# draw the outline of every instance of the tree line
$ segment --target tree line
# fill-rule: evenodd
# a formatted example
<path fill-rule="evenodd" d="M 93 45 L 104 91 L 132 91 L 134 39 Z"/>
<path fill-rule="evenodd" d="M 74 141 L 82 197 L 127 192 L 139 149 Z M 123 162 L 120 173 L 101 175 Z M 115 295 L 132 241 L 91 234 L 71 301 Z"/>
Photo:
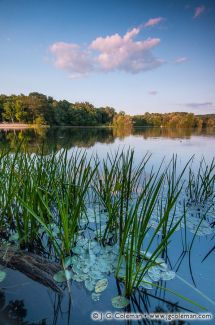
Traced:
<path fill-rule="evenodd" d="M 211 127 L 215 127 L 215 114 L 197 115 L 192 114 L 194 113 L 179 112 L 176 112 L 172 113 L 162 113 L 164 114 L 156 113 L 146 113 L 143 115 L 137 115 L 133 117 L 133 125 L 136 126 L 158 126 L 176 128 L 196 128 Z"/>
<path fill-rule="evenodd" d="M 133 126 L 148 126 L 192 128 L 215 127 L 215 114 L 205 115 L 195 115 L 192 113 L 179 112 L 169 113 L 147 113 L 140 115 L 131 116 L 122 111 L 118 113 L 111 107 L 101 107 L 97 108 L 93 105 L 87 102 L 81 102 L 71 103 L 66 100 L 60 100 L 58 101 L 49 96 L 37 92 L 33 92 L 26 96 L 24 94 L 8 96 L 4 94 L 0 95 L 0 123 L 21 123 L 41 125 L 59 126 L 63 125 L 74 126 L 89 126 L 110 125 L 119 128 L 123 128 L 127 129 Z"/>
<path fill-rule="evenodd" d="M 116 114 L 114 109 L 110 107 L 106 107 L 96 108 L 91 104 L 87 102 L 79 103 L 71 103 L 66 100 L 62 100 L 58 101 L 49 96 L 44 95 L 36 92 L 31 92 L 28 96 L 22 95 L 14 95 L 8 96 L 4 95 L 0 95 L 0 121 L 10 123 L 22 123 L 42 125 L 57 125 L 84 126 L 107 125 L 112 124 L 114 115 Z"/>

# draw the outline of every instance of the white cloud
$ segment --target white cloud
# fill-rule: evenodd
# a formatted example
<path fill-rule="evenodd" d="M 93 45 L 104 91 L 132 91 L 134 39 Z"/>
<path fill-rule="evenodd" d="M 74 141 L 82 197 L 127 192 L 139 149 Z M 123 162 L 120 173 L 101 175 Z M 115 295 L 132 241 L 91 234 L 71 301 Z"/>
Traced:
<path fill-rule="evenodd" d="M 152 18 L 147 21 L 144 25 L 144 27 L 152 27 L 158 24 L 165 19 L 162 17 L 155 17 L 157 18 Z"/>
<path fill-rule="evenodd" d="M 65 70 L 74 75 L 84 75 L 94 71 L 104 72 L 121 70 L 132 73 L 136 73 L 149 70 L 154 69 L 162 65 L 163 61 L 155 57 L 152 53 L 152 49 L 160 43 L 160 38 L 147 38 L 149 39 L 135 41 L 134 37 L 140 33 L 141 28 L 133 28 L 122 36 L 117 33 L 106 37 L 99 37 L 94 40 L 86 47 L 81 47 L 77 44 L 61 42 L 55 43 L 49 48 L 54 57 L 54 63 L 57 68 Z"/>
<path fill-rule="evenodd" d="M 93 68 L 92 62 L 90 57 L 89 56 L 88 52 L 83 50 L 76 44 L 61 42 L 57 42 L 59 43 L 55 43 L 50 47 L 50 51 L 54 54 L 54 59 L 55 57 L 54 63 L 57 68 L 65 70 L 71 72 L 75 74 L 85 74 L 90 72 Z"/>

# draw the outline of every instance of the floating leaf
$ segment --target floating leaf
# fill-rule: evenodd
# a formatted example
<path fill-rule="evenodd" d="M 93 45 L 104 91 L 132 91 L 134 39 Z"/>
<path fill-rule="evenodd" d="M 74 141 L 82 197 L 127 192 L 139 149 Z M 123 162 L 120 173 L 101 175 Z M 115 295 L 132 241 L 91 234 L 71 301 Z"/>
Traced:
<path fill-rule="evenodd" d="M 64 271 L 63 269 L 62 271 L 60 271 L 55 274 L 54 275 L 53 277 L 56 282 L 64 282 L 71 279 L 72 277 L 72 272 L 67 270 Z"/>
<path fill-rule="evenodd" d="M 104 276 L 101 272 L 96 270 L 92 270 L 90 273 L 91 277 L 92 277 L 99 280 L 103 278 Z"/>
<path fill-rule="evenodd" d="M 85 251 L 83 247 L 79 246 L 76 246 L 72 248 L 72 252 L 76 254 L 81 254 Z"/>
<path fill-rule="evenodd" d="M 168 267 L 167 264 L 162 262 L 163 263 L 158 264 L 157 267 L 162 271 L 167 271 Z"/>
<path fill-rule="evenodd" d="M 152 282 L 151 278 L 149 276 L 145 275 L 142 279 L 142 282 L 141 280 L 140 286 L 141 286 L 146 289 L 150 289 L 149 290 L 153 289 Z"/>
<path fill-rule="evenodd" d="M 155 259 L 155 262 L 158 263 L 165 263 L 165 260 L 163 258 L 159 257 Z"/>
<path fill-rule="evenodd" d="M 104 272 L 109 272 L 110 270 L 110 265 L 108 265 L 108 261 L 103 259 L 100 259 L 99 262 L 100 269 Z"/>
<path fill-rule="evenodd" d="M 73 265 L 72 270 L 76 273 L 78 274 L 82 272 L 82 267 L 80 263 L 80 260 L 78 263 Z"/>
<path fill-rule="evenodd" d="M 76 246 L 80 246 L 83 247 L 87 245 L 88 244 L 88 240 L 86 238 L 80 237 L 80 239 L 76 242 Z"/>
<path fill-rule="evenodd" d="M 114 297 L 111 299 L 112 305 L 114 308 L 124 308 L 129 305 L 130 302 L 129 301 L 126 297 L 122 296 L 117 296 L 115 297 Z"/>
<path fill-rule="evenodd" d="M 88 273 L 89 271 L 89 266 L 84 266 L 82 269 L 83 273 Z"/>
<path fill-rule="evenodd" d="M 69 256 L 65 258 L 64 261 L 64 267 L 67 268 L 73 264 L 73 260 L 71 256 Z"/>
<path fill-rule="evenodd" d="M 95 286 L 95 282 L 92 280 L 88 279 L 86 280 L 85 281 L 85 286 L 87 290 L 92 291 L 94 290 Z"/>
<path fill-rule="evenodd" d="M 72 264 L 76 264 L 78 261 L 79 260 L 77 255 L 75 255 L 71 257 L 71 260 Z"/>
<path fill-rule="evenodd" d="M 4 280 L 6 276 L 6 272 L 1 270 L 0 271 L 0 282 L 2 282 Z"/>
<path fill-rule="evenodd" d="M 175 278 L 175 272 L 170 270 L 169 271 L 161 272 L 161 279 L 164 280 L 173 280 L 171 279 Z"/>
<path fill-rule="evenodd" d="M 80 275 L 76 274 L 73 274 L 72 277 L 72 279 L 76 281 L 76 282 L 80 282 L 84 281 L 89 277 L 87 275 L 79 274 Z"/>
<path fill-rule="evenodd" d="M 95 290 L 96 293 L 100 293 L 102 292 L 107 288 L 108 284 L 108 280 L 106 279 L 102 279 L 100 280 L 96 283 Z"/>
<path fill-rule="evenodd" d="M 93 292 L 91 296 L 93 301 L 99 301 L 100 299 L 101 294 L 99 293 L 95 293 Z"/>
<path fill-rule="evenodd" d="M 153 281 L 159 281 L 161 277 L 161 272 L 159 268 L 155 266 L 153 266 L 149 268 L 148 273 L 148 274 Z"/>

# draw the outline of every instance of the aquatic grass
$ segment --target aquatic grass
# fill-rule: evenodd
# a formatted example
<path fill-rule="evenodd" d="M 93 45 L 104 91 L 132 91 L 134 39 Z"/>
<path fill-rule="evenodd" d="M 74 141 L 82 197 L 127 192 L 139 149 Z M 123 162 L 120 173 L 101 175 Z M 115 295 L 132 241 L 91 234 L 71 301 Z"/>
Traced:
<path fill-rule="evenodd" d="M 189 175 L 187 189 L 186 189 L 188 197 L 188 201 L 191 205 L 191 203 L 199 204 L 203 204 L 210 198 L 214 198 L 215 196 L 215 191 L 214 193 L 215 185 L 215 159 L 214 157 L 209 165 L 205 161 L 204 157 L 200 162 L 198 170 L 196 174 L 194 172 L 191 166 L 189 170 Z"/>
<path fill-rule="evenodd" d="M 47 225 L 58 221 L 54 218 L 57 209 L 60 215 L 63 232 L 62 238 L 65 239 L 64 245 L 67 252 L 72 243 L 68 244 L 69 239 L 67 229 L 69 222 L 72 233 L 78 228 L 78 224 L 67 221 L 70 220 L 77 220 L 85 208 L 85 196 L 98 165 L 91 166 L 91 160 L 87 161 L 85 153 L 74 151 L 70 158 L 65 150 L 59 154 L 54 153 L 48 156 L 42 155 L 32 155 L 23 152 L 21 153 L 19 147 L 17 151 L 13 156 L 8 152 L 0 156 L 1 170 L 0 168 L 1 178 L 0 194 L 1 210 L 1 224 L 5 226 L 8 232 L 15 231 L 19 234 L 20 247 L 32 246 L 35 241 L 40 240 L 40 229 L 41 225 L 35 217 L 30 211 L 32 211 Z M 30 209 L 23 208 L 22 203 L 24 202 Z M 48 206 L 52 212 L 52 216 L 47 208 Z"/>
<path fill-rule="evenodd" d="M 150 154 L 146 154 L 137 166 L 135 166 L 134 159 L 134 151 L 130 149 L 126 152 L 122 151 L 122 152 L 117 151 L 114 155 L 107 154 L 107 160 L 103 160 L 102 164 L 102 168 L 98 169 L 97 174 L 97 178 L 100 181 L 95 183 L 94 187 L 98 197 L 101 207 L 108 213 L 108 220 L 103 237 L 103 242 L 107 241 L 108 233 L 114 231 L 115 233 L 116 241 L 122 239 L 122 233 L 127 220 L 127 215 L 130 202 L 137 197 L 138 192 L 140 185 L 140 183 L 144 181 L 143 175 L 146 165 L 150 158 Z"/>
<path fill-rule="evenodd" d="M 43 226 L 49 224 L 56 225 L 58 232 L 58 240 L 61 244 L 61 252 L 69 256 L 71 247 L 74 246 L 76 234 L 78 230 L 80 217 L 84 213 L 85 207 L 85 196 L 94 175 L 97 168 L 97 164 L 91 169 L 91 161 L 87 162 L 85 154 L 82 155 L 74 153 L 68 162 L 67 167 L 62 166 L 62 155 L 60 158 L 60 166 L 63 183 L 61 183 L 61 187 L 57 186 L 53 186 L 49 191 L 39 186 L 33 190 L 38 194 L 38 204 L 42 208 L 35 218 L 35 210 L 32 205 L 28 205 L 27 211 Z M 25 201 L 19 197 L 20 202 L 23 204 Z M 50 236 L 50 231 L 46 234 Z M 53 236 L 51 236 L 51 241 L 53 241 Z M 47 226 L 45 229 L 47 232 Z"/>
<path fill-rule="evenodd" d="M 176 178 L 175 174 L 176 170 L 176 159 L 173 157 L 171 168 L 171 172 L 175 177 L 171 178 L 166 177 L 170 167 L 168 165 L 167 169 L 161 172 L 161 165 L 157 173 L 151 175 L 146 187 L 142 191 L 142 192 L 130 208 L 127 220 L 127 224 L 123 233 L 123 238 L 120 244 L 120 251 L 116 273 L 118 277 L 120 273 L 120 268 L 122 265 L 122 261 L 125 261 L 125 275 L 124 279 L 125 285 L 125 292 L 127 296 L 130 296 L 134 289 L 140 285 L 143 282 L 148 270 L 153 266 L 158 264 L 156 260 L 169 244 L 169 239 L 174 233 L 181 221 L 183 216 L 167 231 L 167 225 L 173 209 L 181 192 L 183 184 L 179 184 L 188 165 L 187 163 L 181 173 Z M 166 186 L 166 179 L 168 188 L 167 193 L 166 203 L 164 207 L 162 216 L 160 216 L 160 220 L 150 239 L 146 238 L 150 230 L 150 221 L 154 212 L 164 186 Z M 165 227 L 165 232 L 162 232 L 162 240 L 154 249 L 153 246 L 158 235 L 163 227 Z M 143 251 L 143 246 L 146 249 Z M 149 252 L 153 249 L 152 253 Z"/>

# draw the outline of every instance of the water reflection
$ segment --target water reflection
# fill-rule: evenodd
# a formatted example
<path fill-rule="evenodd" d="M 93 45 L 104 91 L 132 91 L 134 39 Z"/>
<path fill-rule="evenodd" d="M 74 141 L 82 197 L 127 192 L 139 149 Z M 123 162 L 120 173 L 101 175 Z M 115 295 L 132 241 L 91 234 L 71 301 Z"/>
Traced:
<path fill-rule="evenodd" d="M 0 317 L 1 325 L 47 325 L 46 320 L 42 320 L 38 322 L 29 322 L 25 320 L 27 316 L 27 309 L 25 308 L 24 301 L 20 299 L 21 300 L 15 299 L 17 300 L 10 300 L 7 304 L 4 291 L 0 290 Z"/>
<path fill-rule="evenodd" d="M 16 149 L 20 141 L 28 145 L 28 150 L 31 152 L 38 152 L 39 149 L 43 144 L 45 153 L 48 153 L 52 150 L 60 150 L 61 148 L 65 148 L 69 149 L 73 147 L 79 147 L 88 148 L 93 147 L 96 143 L 107 144 L 113 144 L 117 139 L 122 140 L 130 136 L 144 139 L 155 138 L 184 139 L 188 139 L 192 136 L 196 136 L 215 137 L 215 128 L 199 129 L 187 129 L 155 128 L 146 127 L 144 128 L 103 128 L 105 127 L 97 128 L 63 127 L 59 127 L 57 128 L 43 128 L 19 130 L 0 130 L 0 149 L 8 148 L 12 151 Z"/>

